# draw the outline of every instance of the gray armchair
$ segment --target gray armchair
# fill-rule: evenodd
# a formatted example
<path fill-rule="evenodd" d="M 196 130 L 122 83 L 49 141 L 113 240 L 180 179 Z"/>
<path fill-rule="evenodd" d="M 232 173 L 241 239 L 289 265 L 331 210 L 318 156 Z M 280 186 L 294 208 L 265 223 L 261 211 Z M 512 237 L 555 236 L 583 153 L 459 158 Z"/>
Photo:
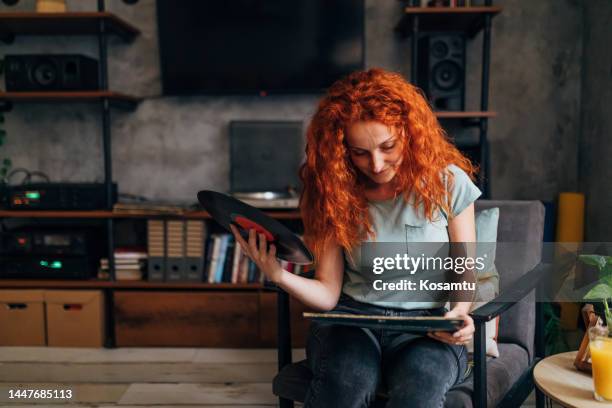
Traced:
<path fill-rule="evenodd" d="M 518 407 L 534 389 L 532 372 L 535 365 L 544 354 L 542 314 L 540 304 L 535 301 L 535 289 L 546 270 L 541 260 L 544 219 L 544 206 L 538 201 L 497 201 L 481 200 L 476 202 L 476 211 L 494 207 L 500 207 L 500 215 L 498 231 L 498 242 L 510 242 L 523 243 L 521 257 L 517 256 L 516 250 L 510 251 L 501 246 L 497 248 L 496 263 L 499 272 L 502 296 L 472 312 L 476 328 L 474 339 L 474 366 L 470 377 L 450 390 L 447 395 L 445 407 Z M 278 350 L 279 372 L 273 382 L 273 393 L 278 396 L 281 408 L 293 407 L 293 401 L 303 401 L 312 375 L 305 361 L 291 363 L 288 294 L 278 289 Z M 501 315 L 498 338 L 500 358 L 487 358 L 485 354 L 485 322 Z M 536 405 L 543 408 L 543 395 L 538 391 Z M 382 396 L 376 400 L 375 406 L 384 407 L 385 402 Z M 522 299 L 518 302 L 511 300 Z"/>

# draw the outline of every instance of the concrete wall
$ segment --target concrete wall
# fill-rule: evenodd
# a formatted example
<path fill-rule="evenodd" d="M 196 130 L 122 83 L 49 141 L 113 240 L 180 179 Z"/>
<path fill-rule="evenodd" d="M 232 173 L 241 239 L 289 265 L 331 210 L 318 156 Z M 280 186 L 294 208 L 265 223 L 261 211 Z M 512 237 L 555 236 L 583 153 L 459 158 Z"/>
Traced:
<path fill-rule="evenodd" d="M 612 2 L 605 0 L 590 0 L 585 3 L 584 58 L 582 85 L 582 115 L 580 149 L 580 189 L 587 196 L 586 240 L 612 242 L 612 233 L 610 229 L 612 222 L 612 110 L 611 106 L 612 96 L 612 50 L 610 46 L 612 38 Z"/>
<path fill-rule="evenodd" d="M 579 129 L 580 87 L 582 48 L 582 7 L 580 1 L 568 0 L 507 0 L 499 3 L 504 7 L 502 14 L 494 19 L 492 45 L 493 51 L 491 69 L 491 109 L 496 110 L 500 116 L 490 122 L 492 197 L 504 199 L 530 199 L 553 200 L 560 191 L 574 191 L 577 187 L 577 145 Z"/>
<path fill-rule="evenodd" d="M 494 198 L 536 199 L 551 200 L 560 191 L 577 189 L 577 137 L 579 130 L 580 75 L 582 51 L 582 7 L 580 1 L 560 0 L 505 0 L 503 13 L 496 17 L 493 24 L 490 106 L 499 116 L 490 123 L 492 158 L 491 190 Z M 118 0 L 108 1 L 108 9 L 139 27 L 142 33 L 131 45 L 111 40 L 109 53 L 110 85 L 112 89 L 146 97 L 135 112 L 113 111 L 113 173 L 121 191 L 154 199 L 194 202 L 196 190 L 204 188 L 228 189 L 228 143 L 227 124 L 234 119 L 283 119 L 308 121 L 319 97 L 315 95 L 298 95 L 265 97 L 161 97 L 154 0 L 141 0 L 136 6 L 128 6 Z M 42 170 L 56 180 L 103 180 L 99 107 L 79 104 L 61 105 L 21 105 L 7 116 L 8 141 L 0 156 L 7 155 L 13 159 L 14 166 Z M 366 63 L 368 67 L 378 66 L 408 74 L 410 57 L 409 40 L 398 39 L 392 30 L 401 15 L 401 3 L 393 0 L 366 0 Z M 78 52 L 97 57 L 97 44 L 94 38 L 33 38 L 19 37 L 12 46 L 2 46 L 0 53 L 55 52 Z M 477 36 L 468 46 L 468 109 L 478 109 L 480 68 L 481 36 Z M 95 10 L 95 0 L 67 0 L 70 10 Z M 25 0 L 16 7 L 22 9 L 33 8 L 33 0 Z"/>

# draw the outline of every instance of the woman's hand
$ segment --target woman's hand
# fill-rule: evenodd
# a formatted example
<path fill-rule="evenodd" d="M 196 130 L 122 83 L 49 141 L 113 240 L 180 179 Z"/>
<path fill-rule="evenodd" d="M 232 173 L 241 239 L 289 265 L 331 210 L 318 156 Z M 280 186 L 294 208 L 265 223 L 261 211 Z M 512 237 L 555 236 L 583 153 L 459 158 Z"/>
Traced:
<path fill-rule="evenodd" d="M 278 283 L 284 271 L 280 265 L 276 257 L 276 245 L 270 244 L 269 248 L 264 234 L 261 234 L 257 237 L 255 229 L 250 229 L 248 243 L 244 240 L 237 229 L 234 225 L 229 225 L 237 243 L 239 243 L 244 253 L 251 259 L 271 282 Z"/>
<path fill-rule="evenodd" d="M 468 313 L 460 309 L 455 308 L 445 314 L 444 317 L 449 318 L 458 318 L 463 320 L 463 324 L 461 328 L 453 333 L 445 332 L 429 332 L 427 336 L 451 345 L 465 345 L 472 339 L 475 328 L 473 320 Z"/>

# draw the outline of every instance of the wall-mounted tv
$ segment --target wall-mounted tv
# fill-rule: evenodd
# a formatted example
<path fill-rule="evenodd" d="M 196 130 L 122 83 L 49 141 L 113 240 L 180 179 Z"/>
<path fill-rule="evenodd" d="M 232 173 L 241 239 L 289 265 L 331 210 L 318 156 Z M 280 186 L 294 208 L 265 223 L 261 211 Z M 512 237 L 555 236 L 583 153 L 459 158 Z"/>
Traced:
<path fill-rule="evenodd" d="M 235 93 L 292 93 L 297 92 L 318 93 L 346 74 L 364 67 L 364 0 L 157 0 L 157 12 L 163 92 L 167 95 L 212 94 Z"/>

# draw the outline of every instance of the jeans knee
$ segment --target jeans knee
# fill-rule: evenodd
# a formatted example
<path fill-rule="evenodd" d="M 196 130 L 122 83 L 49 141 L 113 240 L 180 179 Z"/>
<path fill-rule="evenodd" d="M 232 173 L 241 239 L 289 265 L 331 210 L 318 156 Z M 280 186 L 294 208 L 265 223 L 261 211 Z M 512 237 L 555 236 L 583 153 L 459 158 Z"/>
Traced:
<path fill-rule="evenodd" d="M 305 402 L 305 407 L 368 407 L 375 398 L 379 379 L 379 374 L 377 371 L 371 372 L 356 364 L 354 370 L 350 371 L 330 366 L 328 371 L 321 377 L 314 377 Z"/>
<path fill-rule="evenodd" d="M 331 343 L 326 358 L 325 367 L 320 374 L 324 375 L 326 381 L 334 383 L 333 387 L 355 393 L 363 392 L 366 393 L 375 392 L 380 376 L 380 357 L 375 347 L 369 344 L 359 341 L 350 341 L 344 344 L 338 344 L 333 348 Z"/>
<path fill-rule="evenodd" d="M 387 407 L 391 408 L 404 406 L 419 407 L 442 407 L 447 392 L 455 382 L 460 368 L 455 353 L 444 344 L 430 339 L 424 339 L 420 341 L 415 341 L 403 350 L 399 350 L 393 357 L 392 362 L 385 370 L 385 379 L 387 384 L 389 399 Z"/>
<path fill-rule="evenodd" d="M 313 378 L 307 396 L 305 406 L 310 407 L 367 407 L 375 396 L 380 376 L 380 355 L 377 347 L 367 335 L 359 328 L 330 326 L 318 328 L 313 334 L 308 355 L 310 366 L 313 373 Z"/>

